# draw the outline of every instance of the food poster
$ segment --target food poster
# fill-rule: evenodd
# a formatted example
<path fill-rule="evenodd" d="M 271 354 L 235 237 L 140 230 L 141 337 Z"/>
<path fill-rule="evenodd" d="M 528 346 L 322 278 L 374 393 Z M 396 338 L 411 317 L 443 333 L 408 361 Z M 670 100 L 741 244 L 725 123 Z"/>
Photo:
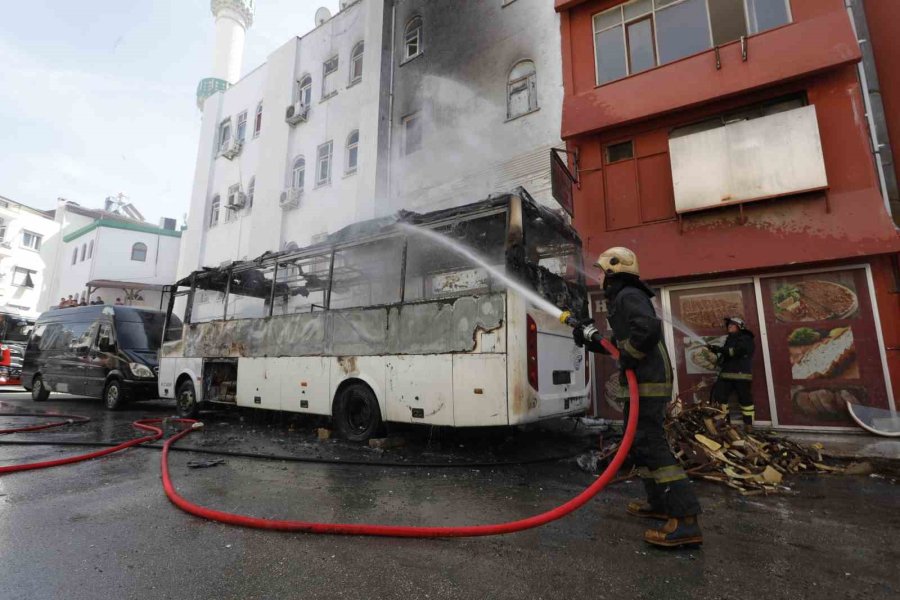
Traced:
<path fill-rule="evenodd" d="M 670 291 L 671 314 L 667 326 L 672 328 L 675 349 L 674 364 L 678 377 L 678 394 L 685 401 L 705 400 L 710 398 L 711 389 L 718 375 L 717 355 L 707 348 L 708 344 L 723 345 L 727 334 L 724 322 L 726 317 L 741 317 L 755 337 L 752 391 L 757 421 L 767 421 L 771 419 L 766 381 L 763 355 L 760 343 L 757 303 L 753 284 L 749 282 L 744 284 L 700 287 Z M 733 410 L 737 411 L 737 398 L 731 400 Z"/>
<path fill-rule="evenodd" d="M 866 277 L 865 269 L 849 269 L 839 271 L 766 278 L 761 280 L 773 378 L 779 424 L 790 426 L 853 426 L 846 409 L 846 401 L 884 408 L 888 407 L 883 369 Z"/>

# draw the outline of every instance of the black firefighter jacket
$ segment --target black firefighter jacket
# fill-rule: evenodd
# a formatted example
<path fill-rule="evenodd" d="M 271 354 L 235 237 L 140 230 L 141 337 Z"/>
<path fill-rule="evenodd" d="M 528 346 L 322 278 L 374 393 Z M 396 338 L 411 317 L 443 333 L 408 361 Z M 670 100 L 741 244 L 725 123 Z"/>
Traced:
<path fill-rule="evenodd" d="M 722 352 L 719 357 L 720 378 L 728 380 L 748 381 L 752 380 L 752 363 L 755 349 L 754 342 L 754 333 L 744 329 L 728 335 L 724 344 Z"/>
<path fill-rule="evenodd" d="M 652 397 L 670 399 L 672 392 L 672 372 L 670 360 L 663 341 L 661 321 L 657 316 L 650 299 L 654 296 L 652 292 L 640 279 L 630 278 L 610 285 L 607 290 L 608 320 L 618 349 L 623 353 L 627 353 L 639 360 L 635 373 L 639 384 L 639 396 L 644 397 Z M 628 398 L 629 392 L 624 372 L 619 377 L 620 384 L 618 394 L 619 398 Z M 599 344 L 590 344 L 588 349 L 594 351 L 603 351 L 596 348 Z"/>

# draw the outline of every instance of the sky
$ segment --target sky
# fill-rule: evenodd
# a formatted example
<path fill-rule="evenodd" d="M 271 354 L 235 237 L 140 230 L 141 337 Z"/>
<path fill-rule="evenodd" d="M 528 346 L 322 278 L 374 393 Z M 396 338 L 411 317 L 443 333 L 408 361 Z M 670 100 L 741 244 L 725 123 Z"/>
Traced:
<path fill-rule="evenodd" d="M 54 209 L 60 196 L 91 208 L 102 208 L 104 197 L 123 194 L 143 213 L 148 222 L 157 223 L 162 216 L 183 220 L 189 206 L 200 128 L 200 113 L 194 101 L 198 80 L 211 75 L 215 26 L 208 0 L 34 0 L 8 5 L 0 22 L 0 116 L 5 129 L 0 141 L 0 195 L 39 209 Z M 246 39 L 243 73 L 249 72 L 286 41 L 313 28 L 315 10 L 322 5 L 337 13 L 338 0 L 256 0 L 256 17 Z"/>

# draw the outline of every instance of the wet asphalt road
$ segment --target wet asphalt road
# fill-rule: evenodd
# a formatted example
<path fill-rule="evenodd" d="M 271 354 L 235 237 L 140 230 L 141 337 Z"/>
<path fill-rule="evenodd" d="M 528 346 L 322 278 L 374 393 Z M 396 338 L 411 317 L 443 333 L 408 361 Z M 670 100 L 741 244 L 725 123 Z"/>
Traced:
<path fill-rule="evenodd" d="M 638 483 L 617 484 L 571 516 L 536 530 L 499 537 L 445 540 L 411 540 L 303 535 L 247 530 L 201 520 L 181 512 L 168 502 L 159 483 L 159 451 L 133 448 L 121 454 L 76 465 L 0 477 L 0 599 L 313 598 L 712 598 L 896 598 L 900 592 L 899 489 L 890 477 L 814 477 L 790 479 L 792 494 L 747 498 L 710 483 L 695 483 L 705 508 L 703 550 L 663 551 L 648 547 L 639 539 L 647 523 L 626 516 L 621 508 L 640 492 Z M 224 465 L 203 469 L 187 469 L 187 461 L 211 457 L 179 452 L 172 457 L 173 478 L 180 492 L 194 502 L 228 511 L 276 518 L 420 525 L 456 525 L 511 520 L 548 510 L 578 493 L 591 481 L 570 459 L 524 466 L 440 468 L 323 465 L 227 457 Z M 486 438 L 463 434 L 411 431 L 407 448 L 383 452 L 315 439 L 311 423 L 278 416 L 227 412 L 203 416 L 208 428 L 185 439 L 183 446 L 362 460 L 433 462 L 490 462 L 569 454 L 591 440 L 583 435 L 494 433 Z M 162 402 L 143 404 L 113 415 L 102 411 L 98 401 L 61 397 L 36 405 L 23 394 L 0 394 L 0 413 L 36 409 L 91 415 L 93 422 L 56 431 L 0 437 L 0 464 L 43 460 L 79 452 L 77 448 L 1 445 L 6 440 L 122 440 L 133 436 L 129 423 L 140 416 L 169 416 L 173 407 Z M 0 417 L 0 428 L 28 421 Z"/>

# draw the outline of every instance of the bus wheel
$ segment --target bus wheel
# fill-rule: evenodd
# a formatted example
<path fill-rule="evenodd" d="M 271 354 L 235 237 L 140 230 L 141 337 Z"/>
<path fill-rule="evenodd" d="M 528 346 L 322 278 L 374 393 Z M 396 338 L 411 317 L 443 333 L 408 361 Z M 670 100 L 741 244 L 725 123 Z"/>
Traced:
<path fill-rule="evenodd" d="M 197 400 L 193 382 L 189 379 L 185 379 L 177 388 L 176 397 L 176 404 L 178 415 L 183 418 L 196 418 L 199 414 L 199 406 Z"/>
<path fill-rule="evenodd" d="M 123 407 L 125 400 L 123 390 L 120 382 L 115 379 L 111 379 L 106 386 L 103 397 L 106 408 L 110 410 L 117 410 Z"/>
<path fill-rule="evenodd" d="M 35 401 L 45 401 L 49 398 L 50 392 L 44 385 L 41 376 L 37 375 L 34 379 L 32 385 L 32 399 Z"/>
<path fill-rule="evenodd" d="M 353 383 L 343 389 L 335 404 L 334 417 L 335 426 L 338 431 L 345 439 L 356 442 L 364 442 L 371 438 L 381 429 L 382 421 L 379 406 L 374 394 L 367 385 L 359 383 Z"/>

